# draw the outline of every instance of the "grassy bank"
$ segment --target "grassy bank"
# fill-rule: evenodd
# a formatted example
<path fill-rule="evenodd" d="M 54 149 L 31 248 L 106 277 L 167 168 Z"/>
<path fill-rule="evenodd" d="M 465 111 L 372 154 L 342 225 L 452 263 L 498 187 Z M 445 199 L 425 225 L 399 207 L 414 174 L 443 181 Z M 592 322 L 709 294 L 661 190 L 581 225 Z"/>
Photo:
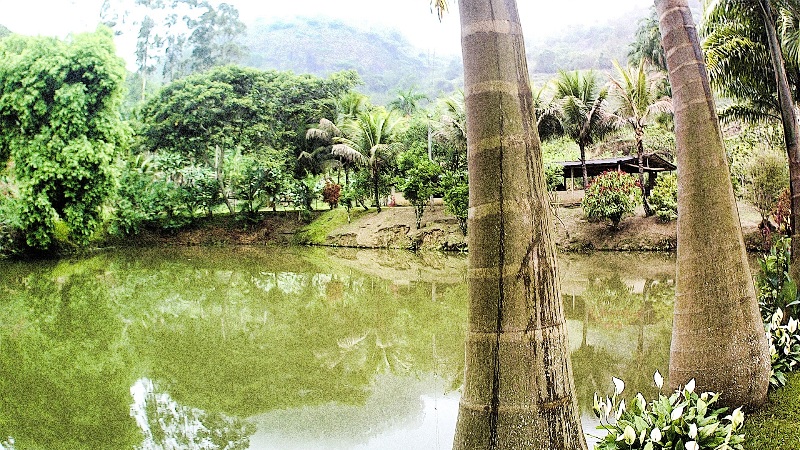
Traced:
<path fill-rule="evenodd" d="M 790 375 L 786 386 L 771 392 L 767 403 L 759 411 L 749 414 L 746 418 L 743 429 L 746 436 L 744 448 L 748 450 L 793 450 L 800 449 L 800 372 L 795 372 Z"/>

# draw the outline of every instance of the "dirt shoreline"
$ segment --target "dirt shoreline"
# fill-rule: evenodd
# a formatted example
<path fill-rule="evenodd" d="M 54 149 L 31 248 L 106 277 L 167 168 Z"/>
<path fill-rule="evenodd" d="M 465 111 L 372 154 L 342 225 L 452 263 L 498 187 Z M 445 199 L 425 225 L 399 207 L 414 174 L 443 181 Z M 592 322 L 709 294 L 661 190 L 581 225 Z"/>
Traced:
<path fill-rule="evenodd" d="M 342 209 L 314 212 L 314 222 L 309 225 L 301 221 L 297 212 L 265 212 L 257 223 L 241 221 L 225 216 L 199 220 L 194 226 L 173 232 L 148 231 L 112 244 L 130 246 L 190 245 L 316 245 L 359 248 L 404 249 L 424 251 L 463 251 L 467 249 L 466 237 L 460 231 L 457 220 L 440 205 L 426 208 L 420 229 L 416 229 L 413 207 L 384 207 L 380 213 L 373 209 L 355 214 L 350 224 L 345 221 L 346 212 Z M 586 220 L 580 207 L 573 205 L 557 207 L 557 217 L 554 221 L 554 238 L 558 249 L 563 252 L 616 251 L 676 251 L 676 222 L 661 223 L 654 217 L 645 218 L 642 210 L 624 219 L 616 231 L 605 223 L 593 223 Z M 761 251 L 762 240 L 758 230 L 759 214 L 749 205 L 740 202 L 739 207 L 743 233 L 749 251 Z M 312 235 L 311 229 L 326 221 L 336 224 L 324 229 L 324 236 Z"/>

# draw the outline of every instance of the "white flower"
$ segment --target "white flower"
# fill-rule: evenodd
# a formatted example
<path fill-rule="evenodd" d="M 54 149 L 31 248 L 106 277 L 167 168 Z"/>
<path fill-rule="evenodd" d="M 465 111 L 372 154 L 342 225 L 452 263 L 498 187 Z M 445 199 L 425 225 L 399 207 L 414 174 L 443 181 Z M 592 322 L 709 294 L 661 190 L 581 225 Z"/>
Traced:
<path fill-rule="evenodd" d="M 633 428 L 629 425 L 627 425 L 624 430 L 623 435 L 622 435 L 624 440 L 628 445 L 632 445 L 633 443 L 636 439 L 636 434 L 634 428 Z"/>
<path fill-rule="evenodd" d="M 690 393 L 693 393 L 695 388 L 695 379 L 691 379 L 686 385 L 684 389 Z"/>
<path fill-rule="evenodd" d="M 733 425 L 733 428 L 736 429 L 743 423 L 744 419 L 744 414 L 741 409 L 741 407 L 739 407 L 734 410 L 730 417 Z"/>
<path fill-rule="evenodd" d="M 695 441 L 690 441 L 685 444 L 685 449 L 688 450 L 699 450 L 699 446 L 697 442 Z"/>
<path fill-rule="evenodd" d="M 662 438 L 662 434 L 659 428 L 656 427 L 651 431 L 650 435 L 650 439 L 654 442 L 660 442 Z"/>
<path fill-rule="evenodd" d="M 642 444 L 643 444 L 646 438 L 646 431 L 647 430 L 643 429 L 640 434 L 639 437 L 639 443 Z"/>
<path fill-rule="evenodd" d="M 656 386 L 660 389 L 662 388 L 664 380 L 662 376 L 658 370 L 656 370 L 654 374 L 654 379 Z"/>
<path fill-rule="evenodd" d="M 618 420 L 620 419 L 622 415 L 625 410 L 625 402 L 623 398 L 620 403 L 617 411 L 615 415 L 615 419 Z"/>
<path fill-rule="evenodd" d="M 647 403 L 645 399 L 641 393 L 637 393 L 636 399 L 638 406 L 641 411 L 644 411 L 647 405 Z"/>
<path fill-rule="evenodd" d="M 690 426 L 688 434 L 689 438 L 694 439 L 692 440 L 696 439 L 698 432 L 697 425 L 693 423 L 689 425 Z"/>
<path fill-rule="evenodd" d="M 606 397 L 606 401 L 602 406 L 605 418 L 607 419 L 611 412 L 613 406 L 610 398 Z"/>
<path fill-rule="evenodd" d="M 619 395 L 623 392 L 625 385 L 624 381 L 615 377 L 611 377 L 615 387 L 615 395 Z"/>
<path fill-rule="evenodd" d="M 787 326 L 788 331 L 793 334 L 797 331 L 798 327 L 798 320 L 794 318 L 790 318 L 788 323 Z"/>
<path fill-rule="evenodd" d="M 777 328 L 780 324 L 782 321 L 784 315 L 782 309 L 778 308 L 772 317 L 772 323 L 773 327 Z"/>
<path fill-rule="evenodd" d="M 672 421 L 675 421 L 682 417 L 684 406 L 679 406 L 673 410 L 670 417 Z"/>

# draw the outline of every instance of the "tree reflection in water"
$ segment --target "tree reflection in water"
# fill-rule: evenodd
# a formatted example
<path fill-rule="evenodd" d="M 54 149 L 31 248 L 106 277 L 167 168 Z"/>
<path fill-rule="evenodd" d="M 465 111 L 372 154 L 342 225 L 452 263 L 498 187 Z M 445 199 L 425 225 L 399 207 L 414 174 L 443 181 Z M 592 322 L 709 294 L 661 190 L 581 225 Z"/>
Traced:
<path fill-rule="evenodd" d="M 225 448 L 229 439 L 234 448 L 263 448 L 449 448 L 455 424 L 459 389 L 463 381 L 466 314 L 466 260 L 459 256 L 345 250 L 245 248 L 176 248 L 109 252 L 71 261 L 33 263 L 0 261 L 0 440 L 13 435 L 17 448 L 86 449 Z M 582 409 L 589 413 L 594 391 L 609 391 L 611 375 L 624 378 L 631 391 L 650 389 L 654 369 L 666 374 L 674 287 L 669 276 L 660 276 L 653 266 L 675 267 L 652 256 L 602 256 L 602 262 L 591 256 L 570 256 L 564 276 L 568 283 L 565 299 L 576 384 Z M 649 267 L 646 277 L 633 271 Z"/>
<path fill-rule="evenodd" d="M 137 381 L 131 388 L 131 394 L 133 398 L 130 413 L 143 435 L 143 441 L 137 450 L 184 450 L 188 449 L 219 450 L 244 450 L 249 448 L 251 435 L 256 431 L 252 424 L 218 413 L 211 413 L 179 404 L 167 392 L 160 392 L 152 380 L 144 378 Z"/>

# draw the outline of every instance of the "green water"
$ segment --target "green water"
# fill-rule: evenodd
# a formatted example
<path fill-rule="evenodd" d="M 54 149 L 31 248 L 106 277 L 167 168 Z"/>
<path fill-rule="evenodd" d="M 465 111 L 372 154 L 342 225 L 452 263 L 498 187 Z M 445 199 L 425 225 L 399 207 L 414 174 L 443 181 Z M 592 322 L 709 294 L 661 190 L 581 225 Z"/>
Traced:
<path fill-rule="evenodd" d="M 466 257 L 455 255 L 413 255 L 407 252 L 248 247 L 124 250 L 57 262 L 0 262 L 0 442 L 12 436 L 15 449 L 160 449 L 164 448 L 297 449 L 449 449 L 452 442 L 463 370 L 463 341 L 466 323 Z M 569 327 L 576 387 L 589 434 L 595 425 L 588 416 L 594 391 L 610 392 L 612 375 L 624 378 L 630 391 L 652 392 L 652 372 L 666 372 L 672 310 L 674 259 L 664 255 L 600 254 L 560 256 L 563 298 Z"/>

